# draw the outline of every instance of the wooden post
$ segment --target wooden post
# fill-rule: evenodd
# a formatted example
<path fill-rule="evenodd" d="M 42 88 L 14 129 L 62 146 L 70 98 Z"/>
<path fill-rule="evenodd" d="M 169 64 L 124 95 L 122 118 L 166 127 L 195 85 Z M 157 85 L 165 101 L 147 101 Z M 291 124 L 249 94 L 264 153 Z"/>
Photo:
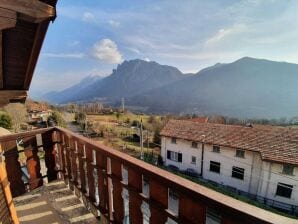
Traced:
<path fill-rule="evenodd" d="M 3 149 L 5 158 L 6 170 L 10 170 L 7 174 L 8 180 L 10 184 L 12 195 L 14 197 L 24 194 L 26 190 L 25 185 L 22 179 L 22 175 L 21 166 L 18 159 L 19 156 L 17 147 L 15 139 L 10 141 L 7 141 L 3 143 L 2 144 Z"/>
<path fill-rule="evenodd" d="M 18 224 L 19 222 L 15 208 L 13 203 L 12 196 L 10 189 L 10 184 L 8 180 L 7 175 L 5 164 L 5 157 L 4 157 L 2 148 L 0 143 L 0 183 L 1 183 L 5 198 L 6 198 L 7 206 L 8 210 L 9 208 L 10 216 L 14 224 Z"/>
<path fill-rule="evenodd" d="M 47 173 L 48 181 L 50 182 L 57 179 L 56 160 L 56 154 L 55 145 L 53 141 L 53 133 L 54 132 L 50 131 L 42 134 L 42 138 L 44 153 L 45 151 L 45 162 L 47 169 Z"/>
<path fill-rule="evenodd" d="M 31 138 L 23 139 L 24 145 L 24 151 L 26 158 L 27 156 L 26 164 L 28 172 L 30 177 L 29 184 L 30 190 L 32 190 L 38 187 L 43 185 L 42 174 L 41 176 L 40 169 L 41 171 L 40 163 L 38 155 L 37 143 L 36 142 L 36 137 L 29 137 Z"/>
<path fill-rule="evenodd" d="M 143 221 L 143 216 L 141 208 L 142 203 L 142 199 L 137 195 L 142 192 L 142 173 L 138 170 L 135 169 L 129 166 L 128 171 L 128 185 L 132 188 L 130 189 L 134 189 L 138 192 L 136 192 L 132 190 L 129 191 L 129 211 L 130 221 L 133 223 L 142 223 Z"/>
<path fill-rule="evenodd" d="M 112 177 L 113 191 L 113 201 L 116 202 L 113 207 L 114 209 L 114 221 L 117 223 L 123 223 L 124 215 L 124 210 L 123 195 L 123 190 L 121 182 L 120 182 L 122 178 L 122 170 L 120 161 L 119 161 L 112 159 L 111 160 L 111 167 L 113 178 Z"/>

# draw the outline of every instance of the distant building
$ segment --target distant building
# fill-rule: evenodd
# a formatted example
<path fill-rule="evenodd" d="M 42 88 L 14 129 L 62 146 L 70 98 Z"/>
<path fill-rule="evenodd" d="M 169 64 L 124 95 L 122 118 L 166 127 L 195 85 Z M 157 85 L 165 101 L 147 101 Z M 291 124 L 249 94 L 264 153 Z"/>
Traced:
<path fill-rule="evenodd" d="M 192 120 L 190 121 L 201 123 L 207 123 L 208 121 L 208 117 L 196 117 L 189 120 Z"/>
<path fill-rule="evenodd" d="M 196 172 L 204 179 L 224 185 L 236 190 L 246 192 L 250 195 L 260 196 L 260 198 L 268 200 L 266 203 L 276 203 L 272 206 L 288 210 L 298 205 L 298 129 L 259 125 L 253 126 L 241 126 L 196 122 L 181 120 L 170 120 L 161 132 L 162 140 L 161 155 L 163 158 L 165 165 L 178 167 L 181 171 L 191 169 Z M 288 206 L 280 203 L 290 204 Z"/>
<path fill-rule="evenodd" d="M 26 104 L 29 117 L 29 122 L 42 122 L 47 120 L 48 116 L 50 116 L 52 113 L 52 109 L 51 111 L 45 103 L 41 103 L 32 101 L 30 101 Z"/>

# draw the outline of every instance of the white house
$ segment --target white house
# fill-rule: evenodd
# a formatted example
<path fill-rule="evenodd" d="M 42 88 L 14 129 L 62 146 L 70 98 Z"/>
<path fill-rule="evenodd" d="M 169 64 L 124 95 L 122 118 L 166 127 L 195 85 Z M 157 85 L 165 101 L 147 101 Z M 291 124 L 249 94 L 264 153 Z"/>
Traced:
<path fill-rule="evenodd" d="M 234 189 L 254 195 L 267 204 L 284 209 L 298 209 L 298 129 L 294 128 L 289 128 L 257 125 L 251 126 L 244 126 L 228 125 L 208 123 L 201 123 L 184 120 L 170 120 L 163 129 L 161 133 L 162 139 L 161 155 L 165 164 L 177 167 L 182 171 L 190 168 L 204 179 L 224 185 Z"/>

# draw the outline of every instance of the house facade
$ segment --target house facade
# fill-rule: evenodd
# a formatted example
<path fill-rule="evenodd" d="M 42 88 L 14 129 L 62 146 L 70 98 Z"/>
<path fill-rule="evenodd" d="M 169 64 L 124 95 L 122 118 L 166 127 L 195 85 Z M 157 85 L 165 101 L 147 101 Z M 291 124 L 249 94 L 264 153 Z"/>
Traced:
<path fill-rule="evenodd" d="M 230 189 L 248 193 L 266 201 L 267 204 L 286 210 L 298 206 L 298 153 L 298 129 L 283 128 L 270 126 L 261 126 L 251 127 L 240 126 L 205 123 L 195 123 L 190 121 L 176 120 L 170 120 L 161 132 L 162 140 L 161 155 L 166 166 L 175 166 L 181 171 L 186 171 L 190 169 L 204 179 L 227 187 Z"/>

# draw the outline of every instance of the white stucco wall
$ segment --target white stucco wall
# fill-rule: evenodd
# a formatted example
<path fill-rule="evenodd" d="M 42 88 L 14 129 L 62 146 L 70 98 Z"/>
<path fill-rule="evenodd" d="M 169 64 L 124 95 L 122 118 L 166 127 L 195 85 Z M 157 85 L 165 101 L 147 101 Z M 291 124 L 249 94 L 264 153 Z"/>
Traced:
<path fill-rule="evenodd" d="M 181 170 L 186 170 L 187 168 L 191 168 L 195 170 L 200 174 L 201 172 L 201 148 L 202 146 L 199 142 L 197 148 L 193 148 L 192 146 L 192 142 L 180 139 L 176 139 L 176 144 L 171 143 L 171 138 L 163 137 L 162 136 L 162 140 L 161 155 L 166 166 L 167 165 L 172 165 L 176 166 Z M 182 163 L 170 160 L 167 159 L 167 150 L 174 151 L 172 152 L 182 153 Z M 197 157 L 196 158 L 196 164 L 192 164 L 191 161 L 191 157 L 193 156 Z"/>
<path fill-rule="evenodd" d="M 220 153 L 213 152 L 213 145 L 208 144 L 204 144 L 203 178 L 209 180 L 225 185 L 233 187 L 243 191 L 277 201 L 298 206 L 298 167 L 294 167 L 294 174 L 290 176 L 282 173 L 283 165 L 281 164 L 264 161 L 262 159 L 259 152 L 254 152 L 246 150 L 244 158 L 236 157 L 236 148 L 220 146 Z M 186 170 L 187 168 L 191 168 L 195 170 L 200 174 L 201 170 L 202 143 L 198 143 L 198 148 L 192 148 L 192 142 L 180 139 L 176 139 L 176 144 L 171 143 L 171 138 L 162 137 L 161 155 L 166 166 L 167 165 L 172 165 L 176 166 L 181 170 Z M 291 198 L 287 198 L 276 195 L 276 191 L 278 182 L 286 184 L 293 185 L 293 189 Z M 167 150 L 182 153 L 182 163 L 170 160 L 167 159 Z M 235 166 L 244 169 L 244 178 L 243 180 L 232 177 L 232 167 Z M 211 161 L 219 162 L 221 165 L 219 174 L 209 170 Z M 191 163 L 191 156 L 196 156 L 196 163 L 195 165 Z"/>
<path fill-rule="evenodd" d="M 243 158 L 236 157 L 236 149 L 227 147 L 220 147 L 220 153 L 213 152 L 213 145 L 205 144 L 203 178 L 217 182 L 221 184 L 231 186 L 243 191 L 249 192 L 249 190 L 253 160 L 253 152 L 249 151 L 245 151 L 245 157 Z M 235 166 L 244 169 L 244 178 L 243 180 L 232 177 L 232 167 Z M 210 166 L 210 161 L 213 161 L 221 163 L 220 169 L 220 173 L 215 173 L 209 170 Z"/>
<path fill-rule="evenodd" d="M 294 205 L 298 205 L 298 167 L 295 167 L 294 170 L 293 175 L 286 175 L 282 173 L 283 169 L 283 165 L 281 164 L 263 161 L 262 172 L 262 177 L 261 182 L 259 189 L 258 195 L 274 200 Z M 276 195 L 277 186 L 279 182 L 284 184 L 293 185 L 293 189 L 292 191 L 291 198 L 288 198 Z"/>

